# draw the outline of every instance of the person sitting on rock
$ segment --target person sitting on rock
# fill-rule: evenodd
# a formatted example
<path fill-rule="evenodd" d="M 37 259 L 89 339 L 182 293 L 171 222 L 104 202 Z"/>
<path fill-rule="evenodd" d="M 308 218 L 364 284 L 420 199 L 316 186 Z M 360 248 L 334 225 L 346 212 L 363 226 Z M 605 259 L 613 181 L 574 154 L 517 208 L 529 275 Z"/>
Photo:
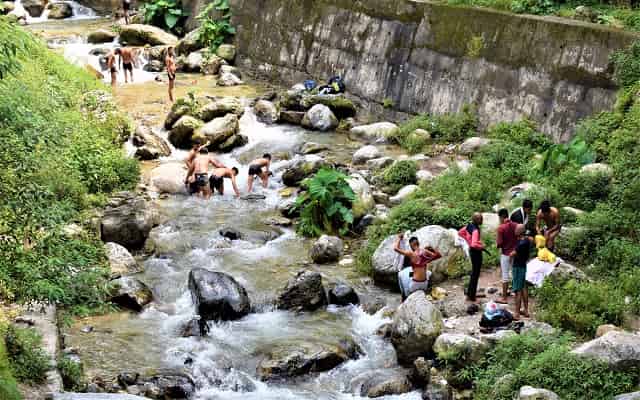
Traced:
<path fill-rule="evenodd" d="M 269 170 L 270 165 L 272 157 L 268 152 L 260 158 L 252 161 L 249 165 L 247 189 L 248 194 L 252 192 L 254 177 L 259 177 L 262 181 L 262 185 L 265 189 L 268 185 L 269 176 L 273 174 Z"/>
<path fill-rule="evenodd" d="M 235 197 L 240 197 L 240 192 L 237 185 L 236 181 L 236 177 L 239 172 L 236 167 L 230 168 L 223 167 L 214 169 L 211 175 L 210 180 L 210 185 L 211 193 L 213 193 L 217 190 L 220 195 L 224 195 L 224 178 L 228 178 L 231 179 L 232 185 L 235 193 Z"/>
<path fill-rule="evenodd" d="M 411 237 L 409 241 L 410 250 L 402 249 L 401 245 L 404 235 L 399 234 L 394 247 L 394 251 L 408 258 L 411 263 L 412 273 L 410 274 L 411 280 L 409 284 L 408 290 L 404 291 L 401 285 L 401 290 L 407 297 L 415 291 L 420 290 L 426 291 L 428 287 L 428 280 L 431 273 L 428 269 L 428 264 L 442 257 L 437 250 L 430 246 L 421 249 L 419 241 L 417 237 Z M 401 279 L 399 284 L 403 285 Z"/>
<path fill-rule="evenodd" d="M 546 246 L 550 251 L 554 251 L 556 237 L 558 236 L 561 230 L 560 219 L 560 214 L 557 208 L 551 206 L 549 200 L 545 200 L 541 202 L 539 210 L 536 217 L 536 229 L 537 233 L 544 236 L 546 240 Z M 545 227 L 543 229 L 543 222 Z"/>
<path fill-rule="evenodd" d="M 196 192 L 200 195 L 207 199 L 211 196 L 211 192 L 208 187 L 208 168 L 209 164 L 213 164 L 212 159 L 209 155 L 208 151 L 206 147 L 201 147 L 197 155 L 191 164 L 185 180 L 185 184 L 192 183 Z"/>

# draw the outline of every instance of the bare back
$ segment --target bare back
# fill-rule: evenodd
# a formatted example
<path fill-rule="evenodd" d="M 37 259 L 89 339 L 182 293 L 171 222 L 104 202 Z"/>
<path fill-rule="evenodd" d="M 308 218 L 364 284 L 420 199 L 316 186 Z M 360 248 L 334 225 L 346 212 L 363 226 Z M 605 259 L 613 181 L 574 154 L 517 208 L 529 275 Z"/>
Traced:
<path fill-rule="evenodd" d="M 543 221 L 548 229 L 554 228 L 560 224 L 560 216 L 559 212 L 556 207 L 551 207 L 549 213 L 545 214 L 540 209 L 537 216 L 538 219 Z"/>
<path fill-rule="evenodd" d="M 208 171 L 208 167 L 210 160 L 210 158 L 208 154 L 198 154 L 193 162 L 194 164 L 194 173 L 198 174 L 203 173 L 207 173 Z"/>
<path fill-rule="evenodd" d="M 169 55 L 168 54 L 165 58 L 165 64 L 167 71 L 167 72 L 174 73 L 175 73 L 176 69 L 175 61 L 174 60 L 173 56 Z"/>
<path fill-rule="evenodd" d="M 263 167 L 269 166 L 270 162 L 270 160 L 263 158 L 258 158 L 260 159 L 256 159 L 251 162 L 250 165 L 253 165 Z"/>
<path fill-rule="evenodd" d="M 134 54 L 133 50 L 129 48 L 122 48 L 120 54 L 122 58 L 123 63 L 131 63 L 133 62 Z"/>

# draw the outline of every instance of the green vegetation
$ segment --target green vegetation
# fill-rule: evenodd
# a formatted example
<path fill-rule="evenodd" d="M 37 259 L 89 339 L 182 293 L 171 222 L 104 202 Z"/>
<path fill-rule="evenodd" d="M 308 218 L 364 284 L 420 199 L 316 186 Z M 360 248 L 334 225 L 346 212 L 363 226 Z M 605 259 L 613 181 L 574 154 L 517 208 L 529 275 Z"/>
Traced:
<path fill-rule="evenodd" d="M 383 99 L 383 104 L 382 102 L 383 108 L 388 109 L 393 108 L 395 104 L 394 105 L 394 101 L 390 98 L 387 98 Z"/>
<path fill-rule="evenodd" d="M 42 348 L 42 339 L 35 330 L 27 328 L 21 328 L 9 327 L 6 332 L 5 341 L 7 353 L 13 376 L 21 382 L 34 383 L 42 383 L 46 378 L 46 373 L 51 367 L 48 356 Z"/>
<path fill-rule="evenodd" d="M 574 338 L 564 335 L 548 335 L 536 331 L 532 331 L 504 339 L 479 362 L 462 370 L 458 375 L 464 377 L 470 382 L 474 382 L 474 400 L 510 400 L 515 398 L 520 387 L 527 385 L 551 390 L 558 394 L 560 398 L 570 400 L 592 399 L 597 400 L 609 400 L 614 395 L 633 391 L 638 379 L 633 373 L 612 371 L 605 365 L 575 356 L 569 353 Z"/>
<path fill-rule="evenodd" d="M 5 329 L 0 324 L 0 398 L 8 400 L 21 400 L 22 398 L 17 388 L 17 383 L 12 373 L 10 361 L 7 352 L 5 343 L 2 339 L 5 333 Z"/>
<path fill-rule="evenodd" d="M 76 361 L 65 355 L 61 355 L 57 361 L 57 366 L 62 378 L 65 390 L 76 392 L 80 392 L 84 390 L 86 386 L 82 364 L 78 361 Z"/>
<path fill-rule="evenodd" d="M 79 313 L 104 304 L 107 283 L 106 260 L 102 244 L 89 226 L 84 233 L 70 237 L 63 228 L 73 222 L 82 225 L 87 209 L 102 204 L 111 191 L 133 188 L 138 179 L 138 166 L 135 160 L 126 158 L 121 146 L 122 139 L 127 128 L 126 119 L 115 112 L 103 85 L 81 69 L 69 64 L 19 27 L 0 19 L 0 31 L 8 32 L 16 43 L 32 42 L 27 63 L 19 51 L 11 62 L 14 68 L 21 68 L 21 74 L 5 76 L 0 83 L 0 196 L 3 200 L 0 204 L 0 298 L 22 302 L 33 300 L 51 301 Z M 5 43 L 0 38 L 0 54 L 13 54 L 2 47 Z"/>
<path fill-rule="evenodd" d="M 182 6 L 179 0 L 152 0 L 144 3 L 141 9 L 146 24 L 150 24 L 179 35 L 184 33 L 183 30 L 184 23 L 189 14 L 182 10 Z"/>
<path fill-rule="evenodd" d="M 206 7 L 196 18 L 200 24 L 197 35 L 197 39 L 201 45 L 209 48 L 213 54 L 220 45 L 224 43 L 226 39 L 236 33 L 236 29 L 231 24 L 230 20 L 231 16 L 230 7 L 227 0 L 215 0 Z M 212 14 L 222 14 L 219 18 L 212 17 Z"/>
<path fill-rule="evenodd" d="M 415 161 L 407 160 L 402 161 L 398 161 L 385 169 L 382 173 L 382 182 L 388 187 L 391 192 L 396 192 L 404 186 L 416 183 L 417 164 Z"/>
<path fill-rule="evenodd" d="M 305 192 L 296 199 L 296 209 L 300 210 L 301 218 L 297 229 L 300 234 L 310 237 L 319 236 L 324 233 L 345 235 L 349 230 L 353 222 L 352 205 L 356 198 L 354 193 L 347 181 L 348 177 L 337 170 L 322 168 L 313 177 L 305 179 L 302 183 Z"/>

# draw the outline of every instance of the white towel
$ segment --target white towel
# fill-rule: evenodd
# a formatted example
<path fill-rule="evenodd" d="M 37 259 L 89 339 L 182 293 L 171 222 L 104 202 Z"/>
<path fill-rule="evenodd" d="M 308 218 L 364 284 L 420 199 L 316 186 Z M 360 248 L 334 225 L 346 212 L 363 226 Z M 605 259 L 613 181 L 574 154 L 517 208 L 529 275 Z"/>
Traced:
<path fill-rule="evenodd" d="M 556 262 L 552 263 L 542 261 L 537 258 L 534 258 L 527 263 L 526 281 L 529 282 L 537 287 L 541 287 L 546 277 L 551 274 L 551 273 L 556 266 L 562 262 L 561 258 L 556 258 Z"/>

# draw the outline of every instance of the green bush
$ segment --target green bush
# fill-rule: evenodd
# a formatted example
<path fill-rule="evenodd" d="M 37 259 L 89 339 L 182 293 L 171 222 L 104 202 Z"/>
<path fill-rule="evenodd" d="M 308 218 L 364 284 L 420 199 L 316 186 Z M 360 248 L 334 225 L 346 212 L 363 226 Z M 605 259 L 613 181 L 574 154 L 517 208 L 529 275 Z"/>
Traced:
<path fill-rule="evenodd" d="M 575 137 L 572 141 L 566 144 L 556 144 L 549 147 L 535 163 L 534 170 L 539 173 L 547 176 L 557 174 L 565 168 L 573 166 L 581 166 L 592 163 L 596 160 L 597 154 L 593 151 L 585 140 L 579 137 Z"/>
<path fill-rule="evenodd" d="M 556 11 L 556 6 L 552 0 L 513 0 L 512 2 L 511 9 L 513 12 L 518 13 L 540 15 L 547 15 L 552 14 Z"/>
<path fill-rule="evenodd" d="M 610 58 L 614 66 L 614 79 L 618 85 L 624 88 L 634 86 L 640 79 L 640 41 L 636 41 L 627 49 L 615 51 Z"/>
<path fill-rule="evenodd" d="M 12 373 L 12 372 L 6 349 L 5 342 L 2 338 L 4 335 L 3 329 L 0 332 L 0 398 L 7 400 L 22 400 L 22 397 L 17 387 L 17 383 Z"/>
<path fill-rule="evenodd" d="M 306 190 L 296 200 L 295 208 L 300 210 L 300 222 L 297 229 L 300 234 L 310 237 L 318 236 L 324 233 L 345 235 L 349 230 L 353 222 L 352 205 L 355 200 L 355 195 L 347 181 L 347 176 L 336 170 L 323 168 L 318 171 L 313 177 L 305 179 L 301 186 Z"/>
<path fill-rule="evenodd" d="M 559 193 L 563 196 L 564 203 L 570 206 L 587 211 L 593 210 L 599 202 L 607 201 L 611 189 L 610 176 L 605 173 L 582 173 L 576 168 L 569 168 L 560 173 L 556 180 Z"/>
<path fill-rule="evenodd" d="M 573 340 L 570 336 L 547 335 L 534 331 L 507 338 L 501 341 L 494 349 L 490 351 L 483 361 L 472 367 L 472 374 L 475 379 L 474 400 L 510 400 L 514 398 L 521 387 L 525 385 L 549 389 L 558 394 L 560 398 L 570 400 L 592 399 L 597 400 L 609 400 L 615 395 L 632 391 L 637 381 L 633 373 L 613 371 L 603 364 L 572 355 L 570 351 Z M 508 379 L 503 377 L 511 375 Z"/>
<path fill-rule="evenodd" d="M 165 30 L 170 31 L 176 34 L 182 34 L 184 29 L 183 25 L 189 13 L 183 11 L 181 3 L 176 0 L 151 0 L 144 3 L 141 9 L 145 23 L 153 25 Z"/>
<path fill-rule="evenodd" d="M 231 16 L 230 7 L 227 0 L 215 0 L 206 7 L 196 18 L 200 24 L 197 33 L 197 39 L 201 45 L 208 48 L 213 54 L 222 43 L 229 37 L 235 34 L 236 30 L 231 24 L 230 20 Z M 210 17 L 215 11 L 223 13 L 221 17 L 216 19 Z"/>
<path fill-rule="evenodd" d="M 417 182 L 416 174 L 418 169 L 416 161 L 407 160 L 402 161 L 398 161 L 385 169 L 382 173 L 382 181 L 392 192 L 396 192 L 403 187 L 407 185 L 414 184 Z"/>
<path fill-rule="evenodd" d="M 51 367 L 49 359 L 42 347 L 42 339 L 38 333 L 33 329 L 29 329 L 10 327 L 7 331 L 5 341 L 8 357 L 13 374 L 19 381 L 29 383 L 41 383 L 45 381 L 47 372 Z"/>
<path fill-rule="evenodd" d="M 495 125 L 490 128 L 487 133 L 487 137 L 500 140 L 535 150 L 543 150 L 550 146 L 551 142 L 547 136 L 537 131 L 535 124 L 531 121 L 526 119 L 516 122 L 502 122 Z"/>
<path fill-rule="evenodd" d="M 84 390 L 86 386 L 82 364 L 79 362 L 72 360 L 69 356 L 61 355 L 57 361 L 57 366 L 63 381 L 63 385 L 65 390 L 73 392 L 80 392 Z"/>
<path fill-rule="evenodd" d="M 574 332 L 579 336 L 590 338 L 594 336 L 598 326 L 604 324 L 613 324 L 619 326 L 623 323 L 625 308 L 624 297 L 616 287 L 606 281 L 592 282 L 578 282 L 571 280 L 558 287 L 547 279 L 538 293 L 538 304 L 541 310 L 539 314 L 540 319 L 557 327 Z"/>

